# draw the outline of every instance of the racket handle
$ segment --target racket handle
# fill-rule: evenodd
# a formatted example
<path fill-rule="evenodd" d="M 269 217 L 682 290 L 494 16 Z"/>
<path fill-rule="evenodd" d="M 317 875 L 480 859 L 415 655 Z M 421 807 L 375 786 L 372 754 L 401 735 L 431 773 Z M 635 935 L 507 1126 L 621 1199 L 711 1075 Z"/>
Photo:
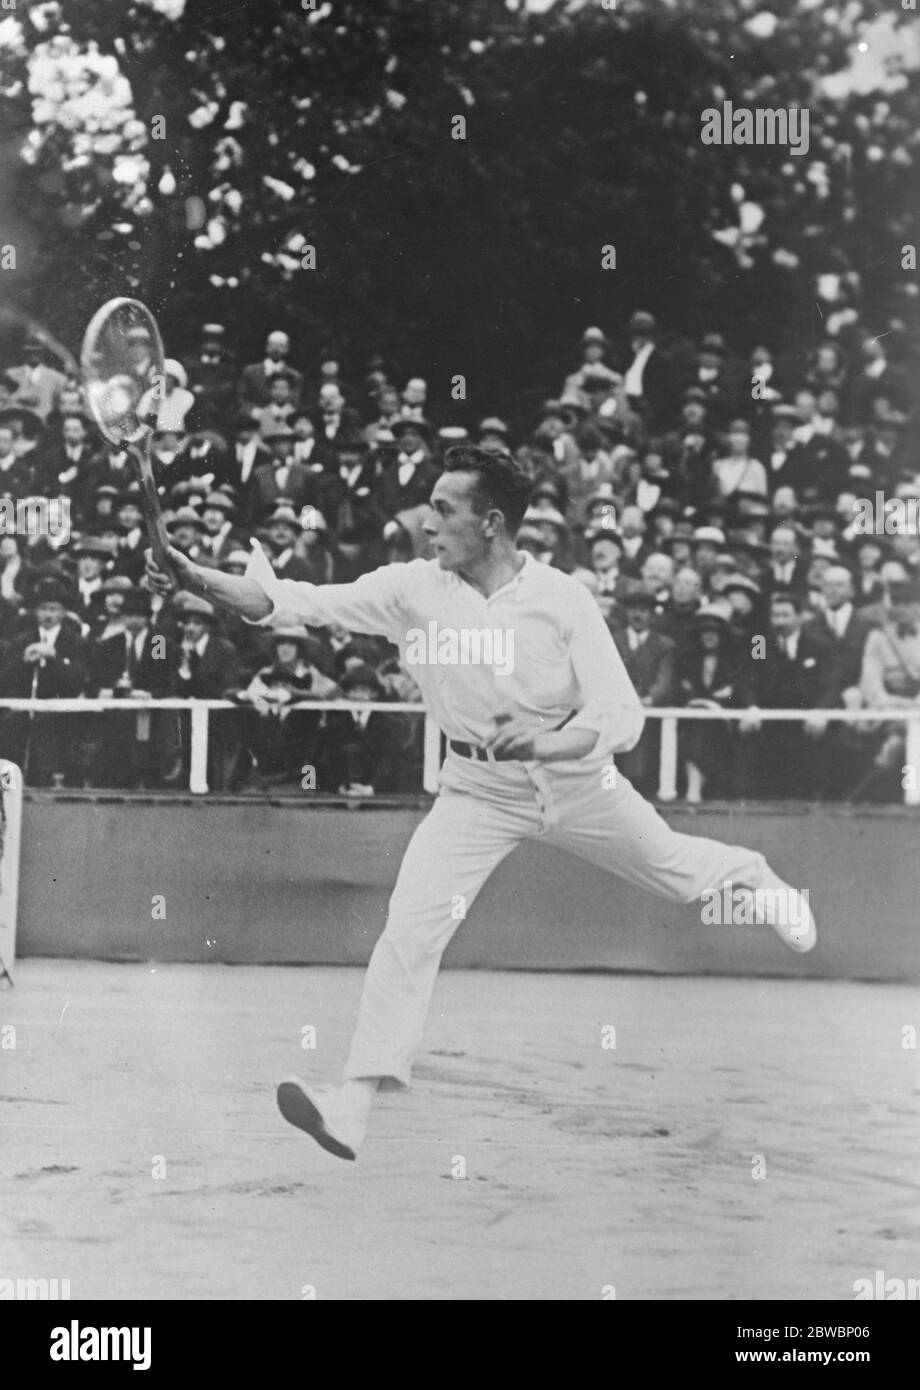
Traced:
<path fill-rule="evenodd" d="M 168 557 L 169 539 L 163 519 L 150 456 L 150 436 L 145 445 L 131 447 L 129 452 L 134 462 L 141 488 L 140 504 L 154 560 L 159 568 L 175 579 Z"/>

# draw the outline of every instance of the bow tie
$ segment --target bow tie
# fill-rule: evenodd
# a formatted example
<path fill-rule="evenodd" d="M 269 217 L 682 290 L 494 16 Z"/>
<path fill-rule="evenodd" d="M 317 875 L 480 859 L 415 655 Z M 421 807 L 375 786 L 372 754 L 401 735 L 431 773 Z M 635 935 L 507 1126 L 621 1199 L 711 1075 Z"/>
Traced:
<path fill-rule="evenodd" d="M 902 623 L 897 625 L 896 629 L 898 637 L 905 638 L 911 636 L 916 636 L 918 631 L 917 626 L 913 623 Z"/>

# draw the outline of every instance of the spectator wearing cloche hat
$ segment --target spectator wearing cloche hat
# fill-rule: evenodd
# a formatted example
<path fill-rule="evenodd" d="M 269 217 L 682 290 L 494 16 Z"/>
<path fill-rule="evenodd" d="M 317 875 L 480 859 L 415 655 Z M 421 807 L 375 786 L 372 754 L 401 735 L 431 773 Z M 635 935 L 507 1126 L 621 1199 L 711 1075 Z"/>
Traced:
<path fill-rule="evenodd" d="M 747 676 L 746 649 L 733 632 L 729 602 L 724 596 L 715 602 L 703 605 L 694 616 L 680 655 L 677 676 L 680 702 L 689 708 L 718 710 L 748 708 L 753 701 Z M 720 720 L 706 721 L 681 721 L 679 729 L 679 761 L 686 779 L 686 800 L 692 803 L 701 802 L 705 789 L 713 796 L 730 796 L 738 794 L 750 765 L 749 743 L 740 736 L 735 726 Z"/>
<path fill-rule="evenodd" d="M 269 636 L 273 659 L 258 670 L 237 697 L 240 702 L 251 707 L 256 718 L 248 724 L 246 738 L 250 753 L 263 782 L 299 778 L 302 764 L 316 765 L 316 745 L 321 732 L 321 715 L 298 707 L 311 700 L 333 700 L 342 696 L 338 685 L 322 673 L 313 661 L 313 641 L 304 625 L 291 625 L 273 629 Z M 315 790 L 329 790 L 318 785 Z"/>

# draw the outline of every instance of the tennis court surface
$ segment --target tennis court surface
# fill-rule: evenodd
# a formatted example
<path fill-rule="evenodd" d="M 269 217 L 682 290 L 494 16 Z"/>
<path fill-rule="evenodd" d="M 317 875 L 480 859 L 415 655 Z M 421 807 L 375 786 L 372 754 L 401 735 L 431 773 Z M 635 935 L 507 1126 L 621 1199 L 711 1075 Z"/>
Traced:
<path fill-rule="evenodd" d="M 19 963 L 16 989 L 0 992 L 0 1278 L 69 1279 L 72 1299 L 602 1299 L 852 1299 L 855 1279 L 920 1276 L 920 1129 L 916 1101 L 918 1070 L 909 1028 L 920 1028 L 918 994 L 912 987 L 800 980 L 446 971 L 439 978 L 427 1042 L 412 1092 L 382 1096 L 357 1164 L 333 1160 L 279 1118 L 274 1083 L 289 1073 L 337 1079 L 356 1011 L 363 972 L 347 968 L 126 965 L 28 959 Z"/>

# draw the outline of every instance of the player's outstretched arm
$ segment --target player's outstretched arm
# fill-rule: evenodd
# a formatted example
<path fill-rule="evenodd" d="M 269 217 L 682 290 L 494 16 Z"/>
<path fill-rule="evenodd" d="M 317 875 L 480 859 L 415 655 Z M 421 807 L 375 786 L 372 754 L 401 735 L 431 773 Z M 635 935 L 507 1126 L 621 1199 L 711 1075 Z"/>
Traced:
<path fill-rule="evenodd" d="M 272 602 L 256 582 L 250 578 L 226 574 L 219 570 L 199 565 L 171 546 L 167 553 L 173 576 L 167 574 L 157 567 L 149 549 L 145 553 L 148 582 L 156 592 L 165 595 L 178 587 L 186 589 L 250 621 L 258 621 L 268 616 L 273 610 Z"/>

